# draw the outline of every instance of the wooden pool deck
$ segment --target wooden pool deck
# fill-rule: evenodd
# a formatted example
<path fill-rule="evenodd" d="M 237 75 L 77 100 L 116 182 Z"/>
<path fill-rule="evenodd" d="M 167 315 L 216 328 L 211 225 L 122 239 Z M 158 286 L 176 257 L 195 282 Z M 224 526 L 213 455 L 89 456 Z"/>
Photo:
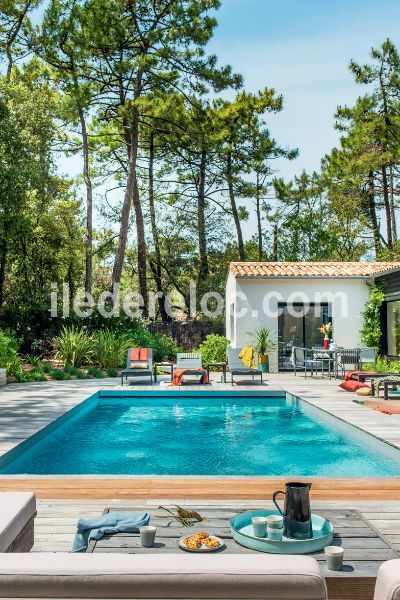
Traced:
<path fill-rule="evenodd" d="M 282 485 L 284 478 L 242 477 L 170 477 L 40 476 L 34 477 L 0 475 L 0 491 L 13 490 L 32 490 L 41 499 L 133 499 L 138 500 L 155 498 L 166 499 L 179 498 L 182 502 L 192 499 L 237 500 L 257 500 L 271 497 L 271 493 Z M 0 389 L 0 456 L 35 433 L 98 390 L 153 390 L 150 386 L 137 383 L 121 388 L 115 379 L 92 381 L 76 381 L 15 384 Z M 385 415 L 351 402 L 354 395 L 341 391 L 336 380 L 296 377 L 292 374 L 272 374 L 267 376 L 265 385 L 245 385 L 241 386 L 219 383 L 220 374 L 213 374 L 213 387 L 206 390 L 285 390 L 299 397 L 342 420 L 400 449 L 400 415 Z M 400 478 L 310 478 L 313 482 L 313 495 L 316 500 L 333 500 L 354 501 L 361 500 L 400 501 Z M 187 391 L 205 392 L 198 385 L 176 388 L 182 392 Z M 167 389 L 162 382 L 160 388 Z"/>

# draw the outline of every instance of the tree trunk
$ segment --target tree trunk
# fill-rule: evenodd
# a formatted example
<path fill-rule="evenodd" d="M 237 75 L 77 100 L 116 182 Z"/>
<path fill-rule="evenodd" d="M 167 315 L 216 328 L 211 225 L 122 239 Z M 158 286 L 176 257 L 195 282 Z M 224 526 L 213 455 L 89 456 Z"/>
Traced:
<path fill-rule="evenodd" d="M 389 249 L 393 249 L 392 225 L 391 213 L 388 187 L 387 180 L 386 166 L 384 165 L 381 170 L 382 174 L 383 193 L 385 209 L 386 220 L 387 236 L 387 244 Z"/>
<path fill-rule="evenodd" d="M 112 276 L 112 282 L 111 289 L 114 303 L 118 293 L 122 272 L 127 242 L 130 213 L 133 201 L 136 218 L 137 242 L 137 258 L 139 282 L 139 291 L 142 297 L 143 301 L 142 313 L 145 318 L 148 314 L 148 300 L 146 270 L 147 255 L 144 228 L 144 223 L 139 194 L 136 175 L 136 171 L 139 137 L 139 112 L 135 103 L 132 109 L 130 132 L 130 144 L 127 182 L 121 214 L 120 229 Z M 143 72 L 140 68 L 136 77 L 134 99 L 136 100 L 141 96 Z"/>
<path fill-rule="evenodd" d="M 92 292 L 92 270 L 93 238 L 93 192 L 92 183 L 90 175 L 89 162 L 89 148 L 86 122 L 84 112 L 79 100 L 77 100 L 77 107 L 81 128 L 83 155 L 83 173 L 86 189 L 86 232 L 85 255 L 85 292 L 90 293 Z"/>
<path fill-rule="evenodd" d="M 165 296 L 163 290 L 162 283 L 161 260 L 161 256 L 159 244 L 159 239 L 156 220 L 156 214 L 154 200 L 154 160 L 155 156 L 154 141 L 154 130 L 150 133 L 149 156 L 148 190 L 149 196 L 149 206 L 150 218 L 155 257 L 155 264 L 153 270 L 157 291 L 163 295 L 158 300 L 159 310 L 163 321 L 168 321 L 170 320 L 165 307 Z"/>
<path fill-rule="evenodd" d="M 394 194 L 394 181 L 393 166 L 392 162 L 389 166 L 390 173 L 389 177 L 390 177 L 389 183 L 390 189 L 390 208 L 392 227 L 392 234 L 393 242 L 396 243 L 397 241 L 397 229 L 395 209 Z"/>
<path fill-rule="evenodd" d="M 233 185 L 232 161 L 232 157 L 230 151 L 227 156 L 226 172 L 226 176 L 231 207 L 233 217 L 236 229 L 238 242 L 239 259 L 242 261 L 246 261 L 245 251 L 244 246 L 241 225 L 237 208 Z"/>
<path fill-rule="evenodd" d="M 4 288 L 6 268 L 7 250 L 7 244 L 4 237 L 0 246 L 0 307 L 2 307 L 4 300 Z"/>
<path fill-rule="evenodd" d="M 207 251 L 205 215 L 206 208 L 205 191 L 206 166 L 207 154 L 205 150 L 202 150 L 201 154 L 200 167 L 198 191 L 198 232 L 199 254 L 199 259 L 198 282 L 203 281 L 207 276 L 209 271 Z"/>
<path fill-rule="evenodd" d="M 263 254 L 262 231 L 261 213 L 260 190 L 259 175 L 257 172 L 256 191 L 256 209 L 257 227 L 258 249 L 258 260 L 261 261 L 263 260 Z"/>
<path fill-rule="evenodd" d="M 378 222 L 376 212 L 375 194 L 374 177 L 372 170 L 368 175 L 369 183 L 368 189 L 369 209 L 369 213 L 371 222 L 371 226 L 373 234 L 376 258 L 378 258 L 382 247 L 381 245 L 381 241 Z"/>
<path fill-rule="evenodd" d="M 273 242 L 272 255 L 272 259 L 274 262 L 278 262 L 278 226 L 279 225 L 275 224 L 273 230 Z"/>

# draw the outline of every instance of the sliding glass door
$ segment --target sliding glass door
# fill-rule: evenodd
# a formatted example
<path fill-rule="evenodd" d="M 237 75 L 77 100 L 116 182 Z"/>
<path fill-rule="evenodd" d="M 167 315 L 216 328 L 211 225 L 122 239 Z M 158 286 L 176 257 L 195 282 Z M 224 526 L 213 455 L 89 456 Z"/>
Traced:
<path fill-rule="evenodd" d="M 301 304 L 289 305 L 281 303 L 279 305 L 280 313 L 278 319 L 279 353 L 278 351 L 279 370 L 292 370 L 291 355 L 293 346 L 310 348 L 323 345 L 323 334 L 318 330 L 322 325 L 333 321 L 329 315 L 329 308 L 328 304 L 312 304 L 306 307 Z"/>

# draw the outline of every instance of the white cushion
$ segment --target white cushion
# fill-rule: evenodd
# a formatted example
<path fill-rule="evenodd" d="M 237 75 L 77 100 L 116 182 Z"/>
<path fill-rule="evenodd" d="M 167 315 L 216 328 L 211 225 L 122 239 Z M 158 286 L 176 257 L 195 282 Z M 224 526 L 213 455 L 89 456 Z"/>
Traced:
<path fill-rule="evenodd" d="M 325 581 L 314 558 L 302 556 L 282 556 L 262 554 L 253 555 L 239 554 L 182 554 L 121 554 L 99 553 L 89 554 L 43 553 L 0 555 L 0 597 L 81 598 L 156 598 L 171 599 L 183 598 L 210 599 L 317 600 L 327 600 Z"/>
<path fill-rule="evenodd" d="M 395 559 L 384 562 L 379 569 L 377 579 L 374 597 L 374 600 L 400 600 L 400 559 Z"/>
<path fill-rule="evenodd" d="M 0 552 L 5 552 L 31 518 L 36 512 L 36 500 L 34 494 L 29 492 L 0 492 Z"/>

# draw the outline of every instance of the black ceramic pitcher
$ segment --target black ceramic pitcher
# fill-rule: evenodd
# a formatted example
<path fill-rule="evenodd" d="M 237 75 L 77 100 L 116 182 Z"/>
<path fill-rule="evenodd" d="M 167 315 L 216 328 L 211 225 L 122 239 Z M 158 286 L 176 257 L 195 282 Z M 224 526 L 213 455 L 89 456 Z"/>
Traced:
<path fill-rule="evenodd" d="M 285 484 L 286 491 L 276 491 L 273 495 L 273 500 L 276 506 L 284 518 L 284 528 L 283 535 L 286 537 L 300 540 L 305 539 L 312 538 L 312 532 L 311 513 L 309 492 L 311 487 L 311 483 L 289 482 Z M 285 500 L 284 511 L 283 513 L 276 501 L 276 497 L 280 494 L 285 494 Z"/>

